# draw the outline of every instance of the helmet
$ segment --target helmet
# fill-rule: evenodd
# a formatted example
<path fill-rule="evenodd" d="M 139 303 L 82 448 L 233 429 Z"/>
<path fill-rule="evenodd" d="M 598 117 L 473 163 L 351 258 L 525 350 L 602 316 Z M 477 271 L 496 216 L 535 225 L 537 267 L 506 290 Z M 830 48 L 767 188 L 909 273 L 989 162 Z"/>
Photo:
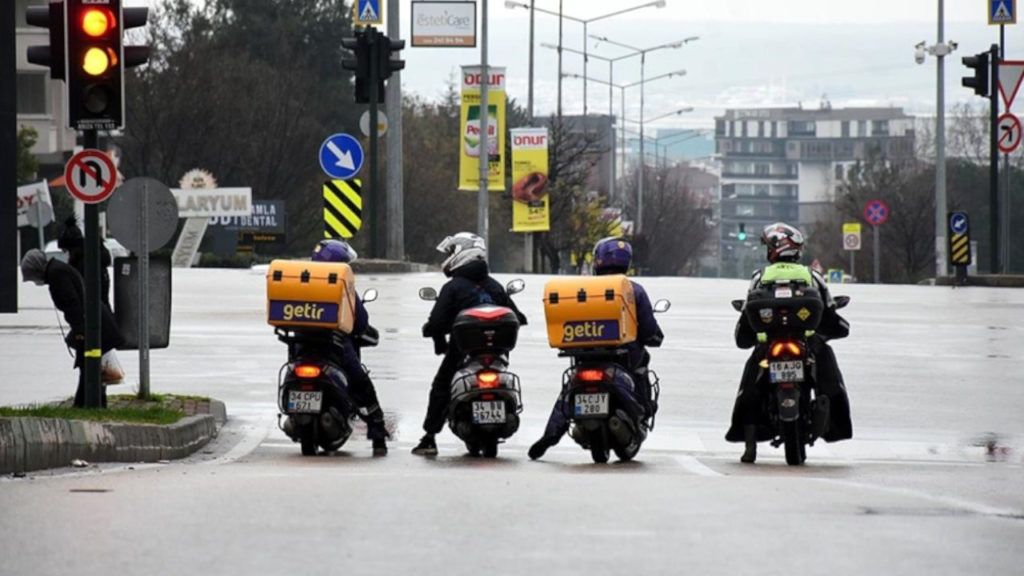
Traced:
<path fill-rule="evenodd" d="M 615 237 L 608 237 L 598 241 L 595 245 L 593 252 L 593 270 L 596 275 L 621 273 L 625 273 L 630 267 L 632 255 L 632 249 L 630 243 L 621 238 Z"/>
<path fill-rule="evenodd" d="M 765 227 L 762 232 L 761 241 L 766 247 L 766 257 L 769 262 L 773 263 L 780 261 L 796 262 L 800 259 L 804 245 L 804 238 L 801 232 L 793 226 L 780 222 L 776 222 Z"/>
<path fill-rule="evenodd" d="M 357 254 L 355 250 L 344 241 L 333 239 L 325 239 L 318 242 L 314 248 L 311 257 L 311 261 L 349 263 L 357 259 Z"/>
<path fill-rule="evenodd" d="M 453 236 L 448 236 L 435 248 L 447 256 L 441 265 L 446 275 L 450 275 L 455 270 L 473 261 L 480 260 L 486 262 L 487 258 L 486 244 L 483 238 L 468 232 L 460 232 Z"/>

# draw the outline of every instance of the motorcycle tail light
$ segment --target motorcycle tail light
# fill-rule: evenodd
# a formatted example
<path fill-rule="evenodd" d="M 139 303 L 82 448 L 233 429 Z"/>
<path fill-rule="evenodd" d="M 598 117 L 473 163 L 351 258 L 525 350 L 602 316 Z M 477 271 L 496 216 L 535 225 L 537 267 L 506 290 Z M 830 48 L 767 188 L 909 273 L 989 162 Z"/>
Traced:
<path fill-rule="evenodd" d="M 588 393 L 594 393 L 599 392 L 599 388 L 596 386 L 586 386 L 585 388 L 584 386 L 584 391 Z"/>
<path fill-rule="evenodd" d="M 320 366 L 309 364 L 300 364 L 295 367 L 293 371 L 298 378 L 309 379 L 317 378 L 321 375 L 322 371 Z"/>
<path fill-rule="evenodd" d="M 797 356 L 801 355 L 802 350 L 799 344 L 794 341 L 778 341 L 773 344 L 770 350 L 770 356 L 776 358 L 786 354 Z"/>
<path fill-rule="evenodd" d="M 577 379 L 584 382 L 600 382 L 604 380 L 604 371 L 599 369 L 585 369 L 577 372 Z"/>
<path fill-rule="evenodd" d="M 492 371 L 482 371 L 477 373 L 477 383 L 480 388 L 494 388 L 498 387 L 499 381 L 499 373 Z"/>
<path fill-rule="evenodd" d="M 481 394 L 480 396 L 481 400 L 487 401 L 491 401 L 495 399 L 495 394 L 491 394 L 487 393 L 489 394 Z"/>

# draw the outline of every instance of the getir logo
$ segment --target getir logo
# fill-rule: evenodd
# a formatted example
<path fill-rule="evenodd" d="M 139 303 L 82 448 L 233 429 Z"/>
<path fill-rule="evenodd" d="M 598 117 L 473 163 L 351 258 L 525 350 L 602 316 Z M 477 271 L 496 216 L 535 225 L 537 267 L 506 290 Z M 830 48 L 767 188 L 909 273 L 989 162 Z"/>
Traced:
<path fill-rule="evenodd" d="M 619 324 L 617 320 L 602 320 L 600 321 L 583 321 L 567 322 L 563 324 L 563 343 L 569 343 L 595 341 L 616 340 L 619 338 Z"/>
<path fill-rule="evenodd" d="M 270 321 L 297 322 L 310 322 L 326 324 L 337 324 L 339 307 L 337 303 L 321 302 L 281 301 L 270 301 L 268 316 Z"/>

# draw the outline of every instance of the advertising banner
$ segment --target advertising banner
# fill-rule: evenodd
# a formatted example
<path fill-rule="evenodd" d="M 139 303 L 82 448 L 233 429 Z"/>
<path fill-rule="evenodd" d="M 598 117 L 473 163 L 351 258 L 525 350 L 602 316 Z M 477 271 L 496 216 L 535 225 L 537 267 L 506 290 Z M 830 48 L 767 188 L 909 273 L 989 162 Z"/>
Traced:
<path fill-rule="evenodd" d="M 480 118 L 480 99 L 481 71 L 479 66 L 462 66 L 462 83 L 460 121 L 460 132 L 462 136 L 460 143 L 459 190 L 480 190 L 479 164 L 481 135 Z M 488 118 L 487 135 L 488 149 L 486 153 L 489 163 L 487 190 L 492 191 L 504 191 L 505 174 L 504 170 L 506 79 L 504 67 L 488 67 L 490 78 L 488 88 Z"/>
<path fill-rule="evenodd" d="M 513 232 L 535 232 L 548 231 L 550 227 L 549 196 L 547 188 L 548 180 L 548 133 L 546 128 L 518 128 L 510 131 L 512 142 L 512 160 Z"/>
<path fill-rule="evenodd" d="M 411 47 L 444 47 L 467 48 L 476 47 L 476 2 L 456 1 L 413 1 L 411 5 L 412 11 L 411 24 L 412 28 L 411 39 Z"/>

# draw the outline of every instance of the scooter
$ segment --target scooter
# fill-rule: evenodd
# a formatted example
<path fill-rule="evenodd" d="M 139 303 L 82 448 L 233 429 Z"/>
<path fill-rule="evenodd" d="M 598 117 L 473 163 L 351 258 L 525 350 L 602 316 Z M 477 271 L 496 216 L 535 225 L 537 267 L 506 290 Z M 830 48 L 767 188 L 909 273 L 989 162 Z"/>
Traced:
<path fill-rule="evenodd" d="M 654 415 L 649 413 L 657 404 L 660 393 L 659 380 L 655 372 L 648 370 L 644 375 L 632 374 L 625 367 L 629 351 L 624 347 L 593 347 L 561 350 L 558 356 L 570 358 L 572 363 L 563 376 L 563 388 L 566 392 L 568 416 L 571 424 L 570 435 L 582 448 L 589 450 L 594 463 L 607 463 L 612 451 L 620 461 L 629 461 L 635 457 L 647 435 L 654 426 Z M 656 313 L 666 312 L 672 304 L 667 300 L 658 300 L 653 307 Z M 638 386 L 637 377 L 646 377 L 650 386 Z M 642 397 L 649 393 L 646 403 Z"/>
<path fill-rule="evenodd" d="M 746 301 L 734 299 L 731 303 L 735 310 L 746 315 L 748 322 L 758 329 L 760 343 L 755 353 L 761 356 L 756 383 L 764 400 L 763 413 L 767 414 L 774 436 L 771 441 L 773 447 L 784 446 L 787 465 L 802 465 L 806 459 L 806 446 L 813 446 L 814 442 L 824 434 L 829 421 L 829 397 L 817 392 L 816 358 L 808 345 L 808 340 L 821 321 L 823 304 L 817 290 L 799 282 L 782 281 L 750 292 Z M 851 299 L 847 296 L 836 296 L 834 300 L 837 308 L 845 307 Z"/>
<path fill-rule="evenodd" d="M 465 356 L 450 385 L 451 399 L 448 408 L 448 424 L 453 433 L 462 440 L 471 456 L 497 457 L 499 444 L 518 430 L 522 408 L 520 378 L 509 370 L 508 354 L 516 346 L 519 324 L 513 309 L 494 305 L 479 305 L 460 311 L 453 324 L 451 338 Z M 525 288 L 524 280 L 516 279 L 507 283 L 506 290 L 509 296 L 520 292 Z M 419 295 L 422 300 L 436 300 L 437 292 L 432 287 L 420 288 Z"/>
<path fill-rule="evenodd" d="M 288 346 L 288 360 L 279 371 L 278 398 L 278 427 L 295 442 L 299 442 L 303 456 L 315 456 L 320 448 L 329 453 L 339 450 L 352 434 L 352 420 L 358 417 L 358 408 L 349 391 L 348 378 L 335 359 L 332 340 L 340 336 L 331 330 L 317 329 L 289 329 L 277 327 L 275 333 L 279 340 Z M 363 347 L 377 346 L 380 333 L 370 325 L 363 334 L 351 336 L 358 352 Z M 376 289 L 369 289 L 362 296 L 363 303 L 374 301 L 378 295 Z"/>

